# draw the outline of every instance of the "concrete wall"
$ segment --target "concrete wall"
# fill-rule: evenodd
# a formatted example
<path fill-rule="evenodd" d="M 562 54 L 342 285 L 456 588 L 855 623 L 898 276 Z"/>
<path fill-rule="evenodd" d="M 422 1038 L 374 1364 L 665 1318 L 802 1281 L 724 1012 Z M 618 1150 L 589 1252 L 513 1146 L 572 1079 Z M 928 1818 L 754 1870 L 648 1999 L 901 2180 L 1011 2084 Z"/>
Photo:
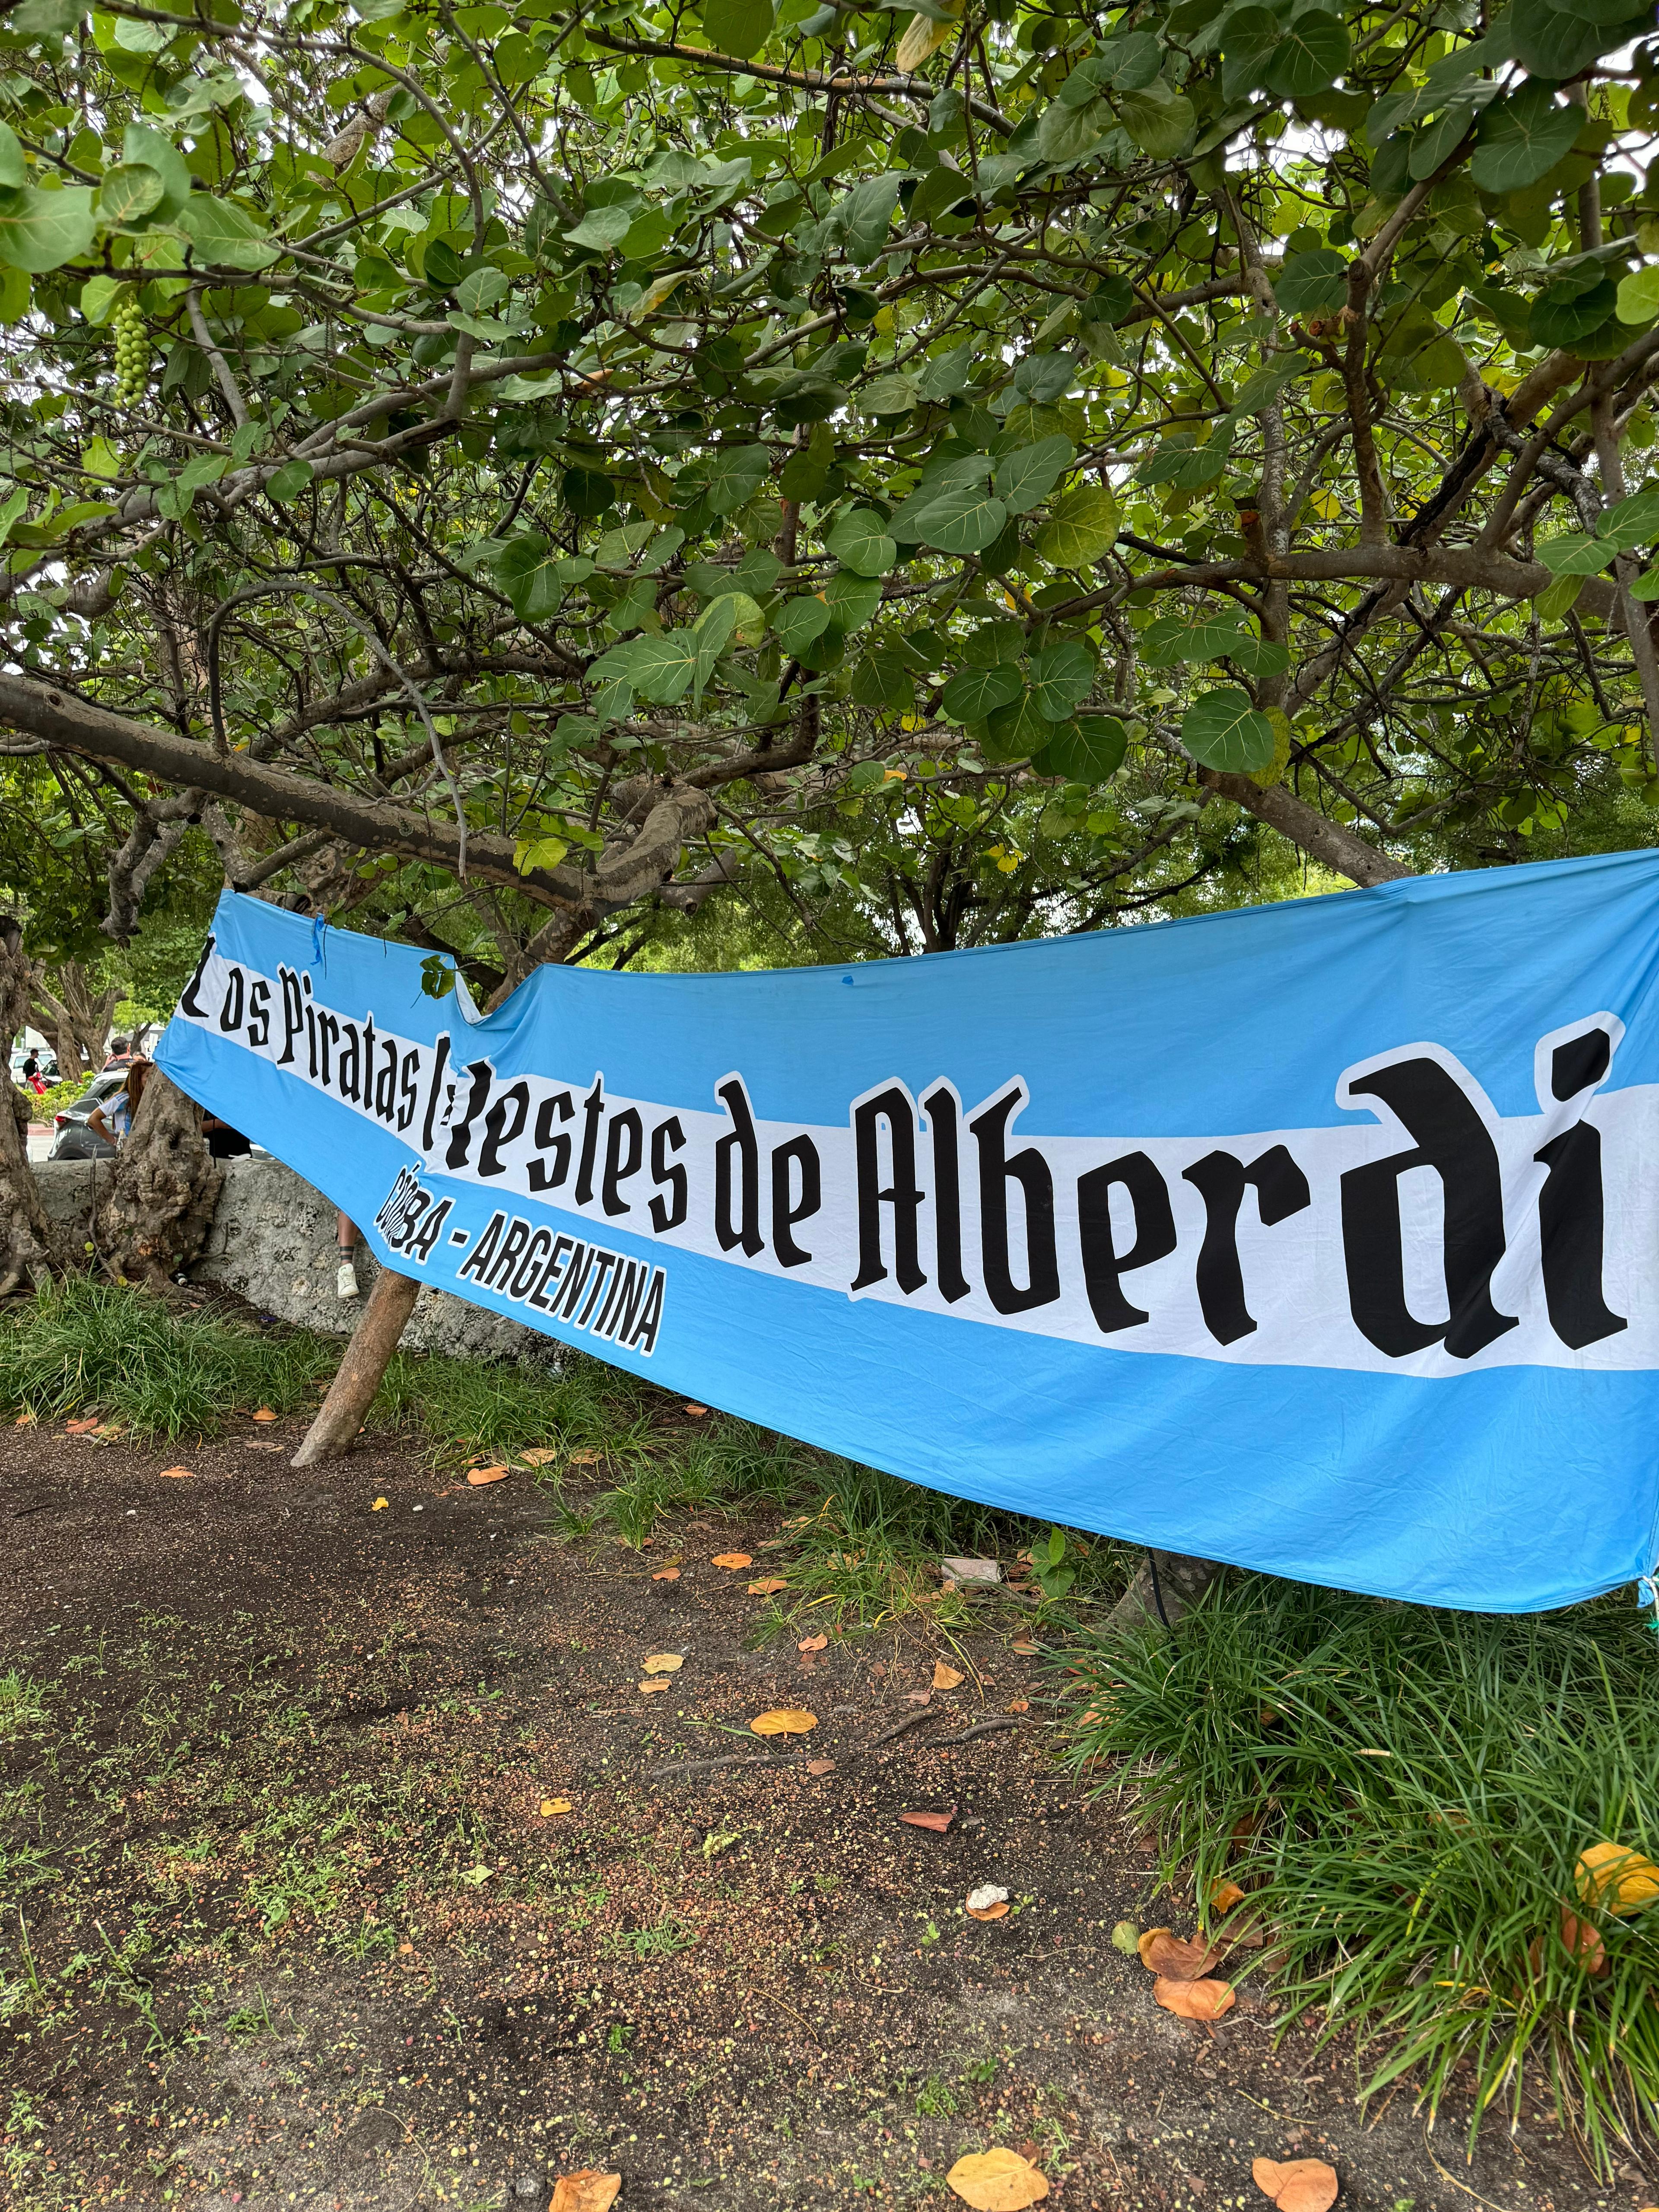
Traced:
<path fill-rule="evenodd" d="M 295 1325 L 342 1335 L 351 1333 L 378 1268 L 373 1258 L 359 1246 L 356 1263 L 362 1298 L 341 1302 L 335 1292 L 337 1257 L 335 1209 L 292 1170 L 266 1156 L 226 1161 L 225 1179 L 204 1256 L 189 1270 L 193 1279 L 226 1285 L 262 1310 Z M 410 1348 L 483 1358 L 509 1358 L 543 1366 L 556 1364 L 561 1348 L 554 1340 L 440 1291 L 422 1290 L 403 1341 Z M 38 1163 L 35 1171 L 45 1206 L 80 1243 L 88 1240 L 93 1208 L 110 1172 L 109 1162 L 72 1161 Z"/>

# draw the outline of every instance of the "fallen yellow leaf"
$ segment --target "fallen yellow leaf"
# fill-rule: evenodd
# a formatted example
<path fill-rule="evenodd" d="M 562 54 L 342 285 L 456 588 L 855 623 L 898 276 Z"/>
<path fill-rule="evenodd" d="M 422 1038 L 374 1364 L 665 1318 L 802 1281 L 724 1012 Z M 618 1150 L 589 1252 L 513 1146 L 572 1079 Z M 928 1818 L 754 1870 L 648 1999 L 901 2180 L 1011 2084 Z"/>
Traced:
<path fill-rule="evenodd" d="M 933 1672 L 932 1687 L 936 1690 L 951 1690 L 960 1686 L 965 1679 L 964 1675 L 939 1660 L 936 1662 Z"/>
<path fill-rule="evenodd" d="M 573 1809 L 572 1802 L 564 1798 L 547 1798 L 540 1802 L 540 1816 L 547 1818 L 568 1813 Z"/>
<path fill-rule="evenodd" d="M 1578 1897 L 1584 1903 L 1624 1917 L 1640 1911 L 1659 1897 L 1659 1865 L 1628 1847 L 1601 1841 L 1582 1850 L 1575 1866 L 1575 1885 Z"/>
<path fill-rule="evenodd" d="M 597 1450 L 585 1449 L 570 1454 L 570 1464 L 577 1466 L 588 1466 L 599 1463 L 600 1455 Z"/>
<path fill-rule="evenodd" d="M 1152 1994 L 1158 2005 L 1178 2017 L 1199 2021 L 1212 2021 L 1232 2008 L 1237 1999 L 1232 1985 L 1215 1978 L 1178 1979 L 1160 1976 L 1154 1983 Z"/>
<path fill-rule="evenodd" d="M 1335 2201 L 1339 2185 L 1335 2169 L 1324 2160 L 1304 2158 L 1280 2163 L 1261 2156 L 1253 2161 L 1252 2176 L 1256 2185 L 1282 2212 L 1328 2212 Z"/>
<path fill-rule="evenodd" d="M 764 1736 L 787 1734 L 805 1734 L 817 1726 L 817 1717 L 809 1711 L 798 1709 L 781 1709 L 765 1712 L 752 1719 L 750 1725 L 752 1733 Z"/>
<path fill-rule="evenodd" d="M 255 1421 L 263 1424 L 275 1422 L 278 1417 L 275 1412 L 267 1407 L 262 1406 L 255 1410 L 250 1417 Z"/>
<path fill-rule="evenodd" d="M 519 1452 L 518 1457 L 527 1465 L 538 1466 L 550 1463 L 556 1460 L 558 1454 L 556 1447 L 529 1447 Z"/>
<path fill-rule="evenodd" d="M 1019 2212 L 1048 2197 L 1048 2179 L 1036 2166 L 1013 2151 L 999 2147 L 981 2154 L 971 2154 L 958 2160 L 945 2176 L 949 2189 L 977 2212 Z"/>
<path fill-rule="evenodd" d="M 676 1653 L 659 1653 L 648 1656 L 643 1662 L 642 1672 L 647 1675 L 667 1675 L 677 1672 L 684 1664 L 683 1656 Z"/>
<path fill-rule="evenodd" d="M 751 1595 L 770 1595 L 786 1588 L 787 1584 L 785 1578 L 778 1577 L 768 1577 L 749 1583 L 748 1592 Z"/>
<path fill-rule="evenodd" d="M 383 1497 L 378 1497 L 373 1503 L 370 1510 L 378 1511 L 383 1510 L 389 1510 L 389 1500 Z M 183 1470 L 172 1470 L 168 1472 L 183 1472 Z"/>
<path fill-rule="evenodd" d="M 647 1693 L 666 1691 L 671 1686 L 667 1677 L 659 1676 L 646 1680 L 642 1680 L 637 1686 L 641 1692 Z"/>
<path fill-rule="evenodd" d="M 750 1567 L 753 1563 L 751 1556 L 745 1553 L 733 1552 L 714 1556 L 711 1563 L 727 1571 L 735 1571 Z"/>
<path fill-rule="evenodd" d="M 608 2212 L 621 2187 L 621 2176 L 592 2170 L 582 2170 L 557 2179 L 549 2212 Z"/>

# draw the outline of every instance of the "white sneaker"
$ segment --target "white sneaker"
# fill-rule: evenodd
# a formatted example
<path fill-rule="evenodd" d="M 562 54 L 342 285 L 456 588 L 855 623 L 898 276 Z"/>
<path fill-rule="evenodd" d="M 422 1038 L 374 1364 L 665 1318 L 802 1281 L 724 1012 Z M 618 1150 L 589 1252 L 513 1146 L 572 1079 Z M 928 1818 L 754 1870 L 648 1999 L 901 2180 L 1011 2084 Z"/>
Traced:
<path fill-rule="evenodd" d="M 337 1277 L 337 1296 L 342 1301 L 355 1299 L 359 1296 L 359 1287 L 354 1265 L 351 1260 L 348 1257 L 340 1263 Z"/>

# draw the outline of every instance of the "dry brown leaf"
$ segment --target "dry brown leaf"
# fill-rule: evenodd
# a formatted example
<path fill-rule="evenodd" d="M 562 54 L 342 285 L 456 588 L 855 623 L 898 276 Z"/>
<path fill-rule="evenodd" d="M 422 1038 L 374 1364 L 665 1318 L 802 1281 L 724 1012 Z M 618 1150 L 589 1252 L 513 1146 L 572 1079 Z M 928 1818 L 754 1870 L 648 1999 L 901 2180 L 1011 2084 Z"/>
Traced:
<path fill-rule="evenodd" d="M 480 1486 L 494 1483 L 506 1478 L 510 1471 L 505 1464 L 474 1468 L 468 1471 L 466 1479 L 469 1486 Z"/>
<path fill-rule="evenodd" d="M 902 1822 L 939 1833 L 946 1832 L 954 1819 L 957 1808 L 954 1805 L 945 1812 L 929 1811 L 904 1812 L 898 1816 Z"/>
<path fill-rule="evenodd" d="M 1143 1964 L 1156 1975 L 1171 1979 L 1194 1981 L 1204 1978 L 1220 1960 L 1220 1948 L 1180 1939 L 1165 1927 L 1147 1931 L 1139 1940 L 1138 1949 Z"/>
<path fill-rule="evenodd" d="M 799 1640 L 797 1650 L 804 1653 L 821 1651 L 826 1648 L 829 1641 L 827 1634 L 822 1633 Z"/>
<path fill-rule="evenodd" d="M 35 1425 L 37 1417 L 33 1412 L 26 1409 L 15 1415 L 13 1425 L 21 1428 Z"/>
<path fill-rule="evenodd" d="M 589 1449 L 574 1452 L 569 1455 L 572 1466 L 592 1466 L 599 1463 L 601 1455 L 598 1450 Z"/>
<path fill-rule="evenodd" d="M 252 1420 L 262 1424 L 275 1422 L 278 1418 L 277 1414 L 268 1407 L 261 1406 L 253 1412 L 251 1417 Z"/>
<path fill-rule="evenodd" d="M 834 1770 L 836 1762 L 830 1759 L 818 1759 L 806 1762 L 805 1771 L 809 1776 L 819 1777 Z"/>
<path fill-rule="evenodd" d="M 161 1471 L 161 1479 L 194 1479 L 193 1471 L 182 1466 L 175 1466 Z"/>
<path fill-rule="evenodd" d="M 684 1663 L 683 1655 L 670 1652 L 650 1655 L 644 1662 L 641 1671 L 646 1675 L 668 1675 L 678 1671 Z"/>
<path fill-rule="evenodd" d="M 541 1801 L 539 1810 L 542 1817 L 548 1818 L 568 1813 L 573 1809 L 572 1802 L 564 1798 L 547 1798 Z"/>
<path fill-rule="evenodd" d="M 931 1686 L 935 1690 L 946 1691 L 960 1686 L 965 1678 L 962 1673 L 952 1668 L 941 1660 L 936 1660 Z"/>
<path fill-rule="evenodd" d="M 748 1593 L 751 1595 L 770 1595 L 787 1587 L 785 1578 L 779 1577 L 768 1577 L 749 1583 Z"/>
<path fill-rule="evenodd" d="M 1025 2158 L 1006 2148 L 998 2147 L 981 2154 L 972 2154 L 957 2160 L 945 2177 L 951 2191 L 977 2212 L 1018 2212 L 1048 2197 L 1050 2187 L 1045 2176 Z"/>
<path fill-rule="evenodd" d="M 683 1410 L 686 1414 L 694 1418 L 700 1418 L 707 1415 L 709 1411 L 708 1406 L 699 1403 L 689 1402 L 683 1405 Z"/>
<path fill-rule="evenodd" d="M 1580 1853 L 1575 1866 L 1575 1888 L 1583 1904 L 1599 1907 L 1621 1917 L 1641 1911 L 1659 1897 L 1659 1866 L 1631 1848 L 1609 1842 L 1592 1844 Z"/>
<path fill-rule="evenodd" d="M 980 1921 L 994 1921 L 1006 1916 L 1010 1910 L 1007 1889 L 998 1886 L 983 1885 L 969 1892 L 965 1901 L 964 1909 L 968 1916 Z"/>
<path fill-rule="evenodd" d="M 621 2176 L 588 2169 L 558 2177 L 549 2212 L 607 2212 L 621 2188 Z"/>
<path fill-rule="evenodd" d="M 1608 1972 L 1608 1963 L 1602 1936 L 1591 1922 L 1579 1918 L 1565 1902 L 1560 1908 L 1560 1934 L 1564 1946 L 1588 1975 L 1599 1976 Z"/>
<path fill-rule="evenodd" d="M 84 1434 L 96 1430 L 100 1425 L 100 1418 L 94 1415 L 69 1421 L 66 1425 L 67 1432 L 70 1434 Z"/>
<path fill-rule="evenodd" d="M 1280 2163 L 1260 2156 L 1253 2161 L 1252 2174 L 1256 2185 L 1283 2212 L 1328 2212 L 1337 2196 L 1339 2185 L 1335 2170 L 1325 2160 L 1306 2158 Z"/>
<path fill-rule="evenodd" d="M 1022 1698 L 1011 1701 L 1004 1710 L 1011 1713 L 1023 1713 L 1029 1711 L 1029 1700 Z"/>
<path fill-rule="evenodd" d="M 1041 1648 L 1036 1641 L 1028 1638 L 1015 1640 L 1011 1648 L 1014 1653 L 1023 1656 L 1033 1656 L 1038 1653 Z"/>
<path fill-rule="evenodd" d="M 1152 1993 L 1157 2004 L 1178 2017 L 1200 2021 L 1215 2021 L 1233 2008 L 1237 1996 L 1231 1985 L 1217 1978 L 1184 1979 L 1160 1977 L 1154 1982 Z"/>
<path fill-rule="evenodd" d="M 681 1571 L 678 1566 L 665 1568 L 653 1572 L 652 1578 L 659 1582 L 671 1582 L 680 1577 Z"/>
<path fill-rule="evenodd" d="M 651 1679 L 641 1680 L 637 1686 L 643 1694 L 665 1691 L 672 1686 L 665 1676 L 658 1676 Z"/>
<path fill-rule="evenodd" d="M 732 1552 L 714 1556 L 711 1563 L 725 1570 L 734 1571 L 749 1568 L 753 1563 L 751 1557 L 748 1553 Z"/>
<path fill-rule="evenodd" d="M 1224 1916 L 1244 1900 L 1246 1893 L 1235 1881 L 1219 1877 L 1211 1887 L 1209 1902 L 1211 1911 Z"/>
<path fill-rule="evenodd" d="M 555 1462 L 558 1456 L 557 1449 L 553 1447 L 531 1447 L 524 1449 L 517 1455 L 518 1458 L 526 1464 L 533 1466 L 545 1465 Z"/>
<path fill-rule="evenodd" d="M 904 1701 L 924 1706 L 931 1703 L 932 1691 L 925 1689 L 918 1691 L 904 1693 Z"/>
<path fill-rule="evenodd" d="M 750 1724 L 751 1732 L 763 1736 L 805 1734 L 817 1726 L 817 1716 L 802 1709 L 778 1709 L 765 1712 L 753 1718 Z"/>

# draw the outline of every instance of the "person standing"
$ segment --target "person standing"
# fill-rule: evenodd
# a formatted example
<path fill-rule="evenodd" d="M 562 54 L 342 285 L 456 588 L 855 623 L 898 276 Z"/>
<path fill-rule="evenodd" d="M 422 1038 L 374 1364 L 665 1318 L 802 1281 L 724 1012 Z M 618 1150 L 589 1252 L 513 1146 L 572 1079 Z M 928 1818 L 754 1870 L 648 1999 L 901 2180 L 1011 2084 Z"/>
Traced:
<path fill-rule="evenodd" d="M 103 1104 L 94 1108 L 88 1119 L 87 1127 L 106 1142 L 118 1149 L 129 1135 L 151 1064 L 149 1060 L 139 1056 L 131 1060 L 122 1091 L 110 1102 L 107 1117 Z"/>

